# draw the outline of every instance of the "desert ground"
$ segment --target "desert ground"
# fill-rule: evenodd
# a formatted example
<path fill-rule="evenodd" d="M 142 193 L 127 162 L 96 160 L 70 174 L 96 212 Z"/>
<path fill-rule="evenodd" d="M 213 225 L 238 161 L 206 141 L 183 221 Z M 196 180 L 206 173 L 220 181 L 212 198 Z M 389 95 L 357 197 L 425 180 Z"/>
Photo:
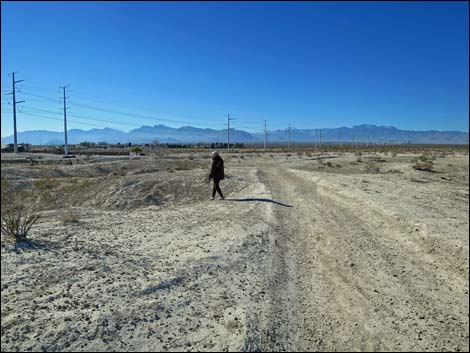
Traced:
<path fill-rule="evenodd" d="M 71 161 L 2 163 L 8 156 L 2 154 L 1 178 L 19 190 L 35 187 L 42 203 L 41 218 L 28 234 L 29 246 L 16 247 L 2 235 L 1 266 L 1 351 L 469 351 L 469 164 L 468 147 L 458 149 L 399 150 L 329 151 L 220 151 L 225 163 L 226 179 L 220 183 L 227 200 L 210 200 L 211 188 L 208 178 L 211 151 L 178 153 L 171 151 L 140 157 L 86 157 Z M 413 168 L 421 156 L 433 161 L 432 171 Z"/>

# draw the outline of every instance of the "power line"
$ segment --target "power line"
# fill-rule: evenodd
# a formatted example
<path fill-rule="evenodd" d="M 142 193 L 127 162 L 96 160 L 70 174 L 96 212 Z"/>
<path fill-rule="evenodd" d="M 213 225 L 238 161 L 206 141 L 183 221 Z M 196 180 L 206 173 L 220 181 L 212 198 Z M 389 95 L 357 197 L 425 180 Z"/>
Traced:
<path fill-rule="evenodd" d="M 41 112 L 55 115 L 64 114 L 64 138 L 67 133 L 67 121 L 71 121 L 81 125 L 104 127 L 100 125 L 80 122 L 76 120 L 67 118 L 69 117 L 101 122 L 105 123 L 123 125 L 133 127 L 135 128 L 138 125 L 121 121 L 92 118 L 81 115 L 66 112 L 68 109 L 65 102 L 65 107 L 62 114 L 58 112 L 33 106 L 34 107 L 26 106 L 26 111 L 29 115 L 51 120 L 62 120 L 49 117 L 47 117 L 42 114 L 34 114 L 34 112 Z M 92 110 L 127 116 L 144 120 L 150 120 L 155 122 L 155 117 L 151 117 L 146 115 L 127 112 L 111 109 L 107 109 L 88 104 L 80 103 L 76 103 L 77 106 Z M 24 94 L 31 97 L 38 98 L 47 100 L 57 102 L 58 98 L 26 91 Z M 227 123 L 227 136 L 228 148 L 230 148 L 230 136 L 231 130 L 235 129 L 230 127 L 231 121 L 236 120 L 229 113 Z M 175 134 L 180 135 L 186 135 L 190 136 L 194 134 L 176 131 L 171 131 L 169 132 L 159 132 L 158 134 L 170 136 Z M 169 119 L 157 119 L 159 120 L 180 123 L 188 123 L 193 125 L 193 121 Z M 240 126 L 251 130 L 251 127 L 240 125 Z M 68 97 L 62 97 L 62 101 L 66 101 Z M 15 83 L 21 82 L 24 80 L 20 80 Z M 23 102 L 15 102 L 19 104 Z M 64 91 L 64 87 L 61 89 Z M 248 121 L 246 124 L 250 124 Z"/>
<path fill-rule="evenodd" d="M 78 115 L 74 113 L 68 113 L 68 116 L 76 118 L 81 119 L 96 121 L 108 123 L 121 125 L 128 126 L 136 128 L 139 127 L 138 124 L 135 124 L 119 121 L 110 120 L 85 117 L 81 115 Z M 62 113 L 40 108 L 29 106 L 24 108 L 26 108 L 26 110 L 31 110 L 45 113 L 58 115 L 62 115 Z"/>
<path fill-rule="evenodd" d="M 121 103 L 125 100 L 131 99 L 136 100 L 143 99 L 148 101 L 149 97 L 144 95 L 134 94 L 125 93 L 125 96 L 114 96 L 114 99 L 110 99 L 107 96 L 107 100 L 116 102 Z M 95 102 L 104 102 L 101 98 L 94 95 L 91 95 L 87 92 L 79 90 L 74 89 L 70 92 L 74 93 L 78 93 L 79 96 L 91 97 L 91 100 L 95 99 Z M 158 111 L 164 114 L 180 115 L 181 114 L 176 114 L 172 112 L 161 110 Z M 220 109 L 213 110 L 216 114 L 220 114 L 224 111 Z M 193 119 L 201 119 L 201 116 L 198 117 L 193 115 Z M 114 91 L 116 86 L 109 86 Z M 139 108 L 136 106 L 129 106 L 129 108 Z M 130 90 L 133 92 L 141 92 L 136 90 Z M 186 114 L 183 116 L 187 116 Z"/>
<path fill-rule="evenodd" d="M 41 112 L 46 113 L 58 115 L 62 115 L 63 114 L 58 111 L 56 112 L 49 110 L 43 109 L 30 106 L 25 107 L 26 110 L 32 110 Z"/>
<path fill-rule="evenodd" d="M 103 122 L 105 120 L 89 118 L 74 115 L 69 113 L 67 117 L 67 121 L 71 121 L 77 124 L 92 126 L 102 128 L 107 126 L 103 125 L 99 125 L 90 123 L 86 123 L 80 122 L 74 119 L 70 119 L 69 116 L 75 118 L 84 119 Z M 158 135 L 164 135 L 170 137 L 175 135 L 182 136 L 194 136 L 194 133 L 190 132 L 170 131 L 172 132 L 158 132 Z M 27 107 L 25 114 L 29 114 L 28 115 L 46 119 L 51 120 L 64 121 L 61 118 L 47 117 L 41 114 L 32 113 L 28 110 L 31 110 L 31 107 Z M 214 130 L 216 133 L 221 134 L 223 133 L 223 130 Z M 135 128 L 137 126 L 129 124 L 125 124 Z M 171 129 L 178 130 L 178 129 L 171 128 Z M 53 113 L 56 114 L 61 114 L 59 113 Z M 111 122 L 110 120 L 106 122 Z M 48 112 L 45 110 L 41 110 L 44 111 Z"/>
<path fill-rule="evenodd" d="M 125 112 L 109 109 L 93 106 L 88 104 L 78 103 L 74 103 L 74 105 L 82 107 L 87 109 L 99 111 L 109 113 L 121 115 L 134 117 L 138 117 L 142 119 L 149 120 L 153 121 L 158 120 L 170 122 L 181 123 L 191 123 L 193 122 L 183 120 L 179 120 L 159 118 L 152 117 L 140 114 Z M 42 98 L 54 101 L 58 100 L 49 96 L 39 95 L 28 92 L 23 92 L 27 95 L 35 97 Z"/>
<path fill-rule="evenodd" d="M 47 96 L 35 94 L 26 91 L 22 91 L 23 94 L 34 97 L 45 99 L 51 100 L 55 102 L 59 101 L 59 98 L 54 98 Z"/>
<path fill-rule="evenodd" d="M 133 127 L 135 128 L 138 127 L 136 124 L 126 123 L 118 121 L 114 121 L 102 119 L 91 118 L 85 117 L 78 115 L 69 113 L 69 116 L 74 117 L 80 119 L 90 120 L 103 122 L 108 123 L 121 125 Z"/>
<path fill-rule="evenodd" d="M 46 117 L 46 116 L 28 112 L 23 112 L 22 114 L 27 116 L 38 117 L 44 119 L 50 120 L 63 121 L 63 119 L 62 118 Z M 91 126 L 98 127 L 102 128 L 102 125 L 98 125 L 90 123 L 86 123 L 78 122 L 74 120 L 69 119 L 69 121 L 73 121 L 76 124 L 87 126 Z"/>
<path fill-rule="evenodd" d="M 146 115 L 127 112 L 104 108 L 84 103 L 74 103 L 74 105 L 82 107 L 87 109 L 99 111 L 116 114 L 130 116 L 134 117 L 136 116 L 153 121 L 158 120 L 170 122 L 181 123 L 193 123 L 193 121 L 183 120 L 170 119 L 160 118 L 156 119 L 155 117 Z M 30 95 L 36 97 L 52 100 L 56 101 L 56 99 L 52 97 L 48 96 L 40 95 L 29 92 L 24 92 L 25 94 Z M 175 114 L 173 113 L 165 112 L 168 114 Z M 198 119 L 201 121 L 199 117 L 194 119 Z M 101 103 L 96 102 L 99 104 Z"/>
<path fill-rule="evenodd" d="M 194 125 L 195 121 L 198 126 L 211 121 L 204 119 L 200 117 L 193 116 L 193 120 L 170 119 L 164 118 L 158 118 L 144 114 L 140 113 L 132 113 L 121 110 L 117 110 L 106 108 L 101 107 L 84 103 L 79 99 L 74 98 L 74 106 L 78 106 L 87 109 L 109 113 L 141 118 L 141 119 L 154 121 L 156 120 L 160 120 L 164 122 L 171 122 L 176 123 L 189 124 Z M 38 98 L 42 98 L 47 99 L 53 101 L 57 101 L 57 99 L 50 96 L 41 95 L 29 92 L 30 91 L 23 91 L 26 95 Z M 184 116 L 191 117 L 186 114 L 176 114 L 172 112 L 164 111 L 159 111 L 167 114 Z M 94 101 L 99 104 L 103 104 L 103 100 L 98 103 L 98 101 Z M 253 124 L 249 122 L 243 123 L 247 125 Z M 75 90 L 68 90 L 71 92 L 75 92 Z M 245 128 L 252 129 L 253 127 L 247 127 Z M 122 99 L 118 102 L 122 103 Z M 128 106 L 128 108 L 132 108 L 132 106 Z M 107 98 L 109 100 L 113 100 L 108 98 Z"/>
<path fill-rule="evenodd" d="M 22 114 L 27 118 L 32 117 L 49 120 L 58 121 L 63 121 L 63 118 L 47 116 L 40 114 L 33 113 L 29 111 L 27 111 Z M 178 137 L 179 136 L 194 136 L 194 133 L 188 133 L 177 131 L 171 131 L 169 132 L 158 132 L 158 136 L 162 137 L 163 135 L 167 138 L 174 136 Z M 70 119 L 68 116 L 72 116 L 70 113 L 67 117 L 67 122 L 72 122 L 75 124 L 92 127 L 103 128 L 103 125 L 101 125 L 90 123 L 86 123 L 78 121 L 74 119 Z M 214 131 L 220 136 L 222 136 L 223 131 L 218 131 Z M 211 140 L 207 139 L 204 141 L 208 142 Z M 27 110 L 30 110 L 30 107 L 27 107 Z"/>
<path fill-rule="evenodd" d="M 181 123 L 186 124 L 190 124 L 194 126 L 195 121 L 171 119 L 161 118 L 157 118 L 153 116 L 146 115 L 139 113 L 132 113 L 123 111 L 100 107 L 95 105 L 91 105 L 86 103 L 78 102 L 74 98 L 74 106 L 76 106 L 91 110 L 103 112 L 112 114 L 116 114 L 136 118 L 136 117 L 143 120 L 147 120 L 155 122 L 155 120 L 159 120 L 164 122 Z M 24 91 L 25 94 L 32 97 L 45 99 L 57 102 L 57 98 L 52 98 L 54 97 L 33 93 L 28 91 Z M 249 129 L 254 129 L 250 126 L 244 126 L 244 128 Z M 195 119 L 199 119 L 199 124 L 195 125 L 201 125 L 202 119 L 201 121 L 199 117 Z M 244 124 L 249 125 L 249 122 L 245 122 Z M 70 90 L 71 92 L 75 92 L 75 90 Z"/>
<path fill-rule="evenodd" d="M 121 115 L 125 116 L 129 116 L 134 118 L 138 118 L 155 122 L 157 120 L 165 122 L 179 123 L 188 124 L 193 124 L 194 122 L 186 120 L 180 120 L 161 118 L 152 117 L 147 115 L 133 113 L 114 110 L 102 108 L 81 103 L 74 103 L 75 106 L 77 106 L 92 110 L 94 110 L 108 113 Z"/>

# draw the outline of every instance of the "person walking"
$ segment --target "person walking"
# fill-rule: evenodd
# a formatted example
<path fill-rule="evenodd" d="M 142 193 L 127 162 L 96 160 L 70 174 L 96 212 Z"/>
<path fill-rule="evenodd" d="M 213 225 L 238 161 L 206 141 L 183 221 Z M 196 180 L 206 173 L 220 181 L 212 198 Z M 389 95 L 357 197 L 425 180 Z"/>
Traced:
<path fill-rule="evenodd" d="M 224 164 L 223 160 L 219 155 L 218 151 L 213 151 L 212 154 L 212 162 L 211 169 L 209 177 L 209 180 L 213 179 L 213 188 L 211 200 L 215 200 L 214 199 L 216 192 L 220 195 L 221 199 L 223 200 L 225 199 L 223 195 L 219 185 L 220 181 L 224 179 Z"/>

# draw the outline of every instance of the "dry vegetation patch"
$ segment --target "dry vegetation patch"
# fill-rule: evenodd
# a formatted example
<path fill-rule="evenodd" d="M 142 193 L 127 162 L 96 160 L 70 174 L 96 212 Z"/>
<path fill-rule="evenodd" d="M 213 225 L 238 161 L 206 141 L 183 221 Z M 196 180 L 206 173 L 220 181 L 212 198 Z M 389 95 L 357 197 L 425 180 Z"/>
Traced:
<path fill-rule="evenodd" d="M 434 163 L 434 157 L 432 157 L 428 155 L 422 154 L 419 158 L 415 160 L 415 164 L 412 166 L 415 170 L 426 171 L 430 172 L 433 171 Z"/>
<path fill-rule="evenodd" d="M 2 246 L 12 242 L 15 244 L 15 249 L 20 243 L 24 243 L 28 241 L 27 236 L 30 230 L 35 224 L 39 220 L 40 216 L 35 194 L 25 191 L 17 191 L 9 185 L 7 181 L 2 178 L 1 185 L 1 224 Z"/>

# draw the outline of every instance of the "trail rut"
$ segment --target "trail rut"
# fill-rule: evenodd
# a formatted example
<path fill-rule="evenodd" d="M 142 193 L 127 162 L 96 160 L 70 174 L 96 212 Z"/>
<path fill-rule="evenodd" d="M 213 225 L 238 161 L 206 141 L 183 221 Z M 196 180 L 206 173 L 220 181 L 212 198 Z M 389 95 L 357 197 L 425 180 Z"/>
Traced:
<path fill-rule="evenodd" d="M 272 277 L 269 283 L 270 301 L 263 349 L 275 351 L 335 351 L 352 350 L 371 351 L 398 350 L 403 351 L 457 349 L 468 349 L 468 300 L 463 296 L 468 285 L 468 268 L 459 271 L 453 265 L 452 254 L 431 254 L 421 243 L 418 235 L 409 233 L 406 221 L 396 221 L 389 217 L 380 217 L 380 206 L 363 204 L 334 193 L 320 184 L 321 178 L 312 174 L 295 170 L 269 168 L 262 173 L 262 178 L 276 200 L 293 205 L 292 209 L 278 207 L 274 210 L 278 226 L 275 231 L 275 244 Z M 442 263 L 448 255 L 449 263 Z"/>

